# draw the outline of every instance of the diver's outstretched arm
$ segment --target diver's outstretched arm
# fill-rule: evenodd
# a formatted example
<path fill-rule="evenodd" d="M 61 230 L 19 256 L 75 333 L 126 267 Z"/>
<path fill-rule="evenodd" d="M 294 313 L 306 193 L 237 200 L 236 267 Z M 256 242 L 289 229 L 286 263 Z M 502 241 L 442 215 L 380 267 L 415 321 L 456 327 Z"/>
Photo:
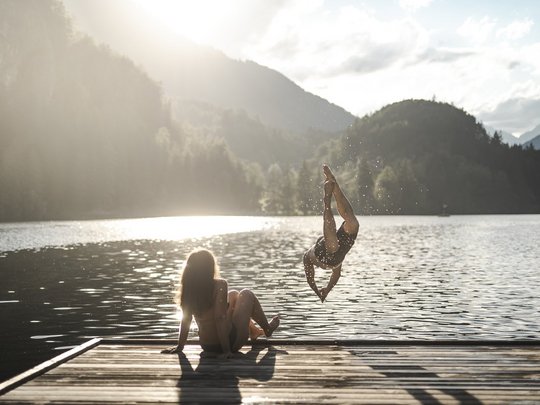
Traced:
<path fill-rule="evenodd" d="M 322 298 L 319 290 L 316 284 L 314 276 L 314 267 L 309 258 L 307 253 L 306 253 L 303 260 L 306 277 L 308 283 L 311 288 L 321 300 L 322 302 Z"/>
<path fill-rule="evenodd" d="M 332 274 L 328 283 L 328 285 L 320 290 L 320 296 L 323 303 L 329 293 L 337 283 L 341 275 L 341 270 L 342 266 L 340 264 L 339 266 L 333 269 L 332 270 Z"/>

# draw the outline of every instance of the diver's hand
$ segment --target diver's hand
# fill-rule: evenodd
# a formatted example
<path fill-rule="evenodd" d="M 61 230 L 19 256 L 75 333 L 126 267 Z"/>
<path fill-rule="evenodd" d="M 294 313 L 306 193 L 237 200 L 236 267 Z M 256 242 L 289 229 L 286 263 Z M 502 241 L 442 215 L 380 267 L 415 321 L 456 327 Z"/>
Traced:
<path fill-rule="evenodd" d="M 161 353 L 164 354 L 168 354 L 181 353 L 183 350 L 183 346 L 173 346 L 175 347 L 170 347 L 162 350 Z"/>
<path fill-rule="evenodd" d="M 329 292 L 327 288 L 325 287 L 324 287 L 319 290 L 319 296 L 321 300 L 322 303 L 324 303 L 324 302 L 327 297 Z"/>

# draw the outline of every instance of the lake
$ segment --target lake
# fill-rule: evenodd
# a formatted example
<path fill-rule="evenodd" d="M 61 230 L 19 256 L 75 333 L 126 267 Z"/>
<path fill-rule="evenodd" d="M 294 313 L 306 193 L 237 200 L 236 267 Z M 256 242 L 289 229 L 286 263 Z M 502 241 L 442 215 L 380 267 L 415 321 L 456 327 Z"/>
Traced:
<path fill-rule="evenodd" d="M 186 217 L 91 221 L 73 221 L 0 224 L 0 309 L 2 322 L 0 355 L 2 360 L 0 379 L 4 379 L 93 337 L 133 337 L 172 338 L 176 336 L 180 315 L 172 301 L 178 276 L 187 254 L 196 247 L 205 247 L 215 252 L 224 278 L 228 279 L 230 288 L 255 290 L 268 316 L 280 313 L 283 321 L 274 338 L 435 339 L 540 339 L 540 215 L 440 216 L 382 216 L 360 217 L 360 230 L 357 242 L 345 260 L 341 279 L 323 305 L 307 285 L 301 263 L 303 253 L 322 231 L 322 217 Z M 321 287 L 326 284 L 330 272 L 317 269 L 316 280 Z"/>

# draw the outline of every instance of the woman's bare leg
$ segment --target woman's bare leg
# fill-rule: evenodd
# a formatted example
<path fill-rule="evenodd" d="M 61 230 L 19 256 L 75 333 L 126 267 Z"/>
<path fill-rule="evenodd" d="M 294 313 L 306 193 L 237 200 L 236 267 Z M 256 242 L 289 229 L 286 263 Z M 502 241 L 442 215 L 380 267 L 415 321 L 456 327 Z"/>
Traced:
<path fill-rule="evenodd" d="M 228 305 L 229 303 L 227 314 L 228 314 L 228 318 L 232 320 L 232 315 L 234 312 L 238 298 L 239 294 L 238 290 L 230 290 L 228 294 Z M 249 327 L 249 336 L 252 341 L 255 341 L 256 339 L 264 334 L 264 332 L 261 328 L 257 327 L 254 321 L 250 318 Z"/>
<path fill-rule="evenodd" d="M 323 232 L 326 249 L 328 253 L 332 253 L 336 252 L 339 248 L 339 243 L 337 237 L 336 230 L 336 226 L 331 206 L 331 201 L 335 184 L 335 182 L 327 180 L 324 185 L 324 192 L 323 201 L 324 205 L 323 216 Z"/>
<path fill-rule="evenodd" d="M 359 224 L 352 207 L 350 203 L 342 191 L 339 185 L 330 169 L 327 165 L 323 165 L 323 170 L 328 182 L 329 181 L 334 181 L 333 194 L 336 201 L 337 209 L 340 215 L 344 221 L 344 230 L 349 234 L 356 234 L 359 228 Z"/>
<path fill-rule="evenodd" d="M 262 329 L 266 336 L 270 337 L 274 331 L 280 324 L 279 316 L 275 316 L 269 323 L 258 299 L 253 292 L 247 289 L 244 289 L 239 293 L 234 312 L 232 316 L 232 321 L 236 328 L 237 332 L 237 336 L 235 344 L 233 346 L 233 350 L 237 350 L 247 343 L 249 336 L 249 325 L 252 318 Z"/>
<path fill-rule="evenodd" d="M 227 314 L 230 320 L 231 318 L 232 320 L 232 314 L 234 313 L 234 309 L 236 305 L 238 299 L 239 293 L 237 290 L 229 290 L 228 295 L 228 307 Z"/>

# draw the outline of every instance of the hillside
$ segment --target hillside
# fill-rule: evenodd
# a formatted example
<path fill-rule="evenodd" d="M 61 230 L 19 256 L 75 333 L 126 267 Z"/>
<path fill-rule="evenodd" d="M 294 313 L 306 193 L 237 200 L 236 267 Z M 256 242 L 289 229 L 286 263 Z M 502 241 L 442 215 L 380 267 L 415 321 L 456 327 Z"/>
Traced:
<path fill-rule="evenodd" d="M 263 168 L 267 168 L 272 164 L 276 163 L 282 166 L 298 166 L 302 160 L 312 157 L 317 147 L 330 137 L 338 137 L 340 133 L 330 135 L 323 131 L 310 130 L 302 134 L 297 133 L 267 126 L 258 119 L 250 117 L 244 110 L 222 109 L 214 105 L 202 102 L 185 101 L 175 103 L 172 110 L 174 116 L 186 131 L 200 138 L 217 139 L 222 139 L 238 158 L 260 164 Z"/>
<path fill-rule="evenodd" d="M 117 52 L 124 54 L 146 70 L 153 79 L 162 83 L 165 94 L 175 102 L 193 101 L 211 104 L 221 109 L 244 110 L 250 118 L 261 121 L 264 125 L 282 130 L 303 133 L 309 130 L 323 131 L 332 133 L 343 130 L 353 122 L 354 116 L 340 107 L 303 89 L 279 72 L 251 61 L 236 60 L 213 48 L 198 45 L 167 30 L 156 22 L 138 15 L 143 11 L 118 1 L 112 7 L 110 1 L 96 0 L 89 2 L 72 1 L 65 2 L 73 14 L 81 19 L 88 15 L 108 16 L 93 22 L 91 36 L 105 43 Z M 117 26 L 118 20 L 123 22 L 121 31 Z"/>
<path fill-rule="evenodd" d="M 358 119 L 345 136 L 338 141 L 326 145 L 319 151 L 319 159 L 326 159 L 342 168 L 343 175 L 353 179 L 356 206 L 365 213 L 439 213 L 445 204 L 453 214 L 540 212 L 540 151 L 523 150 L 518 146 L 510 147 L 496 138 L 489 137 L 481 124 L 471 115 L 449 104 L 420 100 L 407 100 L 387 106 L 371 115 Z"/>
<path fill-rule="evenodd" d="M 540 125 L 537 126 L 531 130 L 524 133 L 519 137 L 519 142 L 523 144 L 525 144 L 540 135 Z"/>
<path fill-rule="evenodd" d="M 538 150 L 540 150 L 540 135 L 539 135 L 527 142 L 522 146 L 525 148 L 531 146 L 535 149 Z"/>
<path fill-rule="evenodd" d="M 88 37 L 77 35 L 60 2 L 53 0 L 0 1 L 0 25 L 3 37 L 0 45 L 0 177 L 0 221 L 155 215 L 175 213 L 248 212 L 258 210 L 259 184 L 255 182 L 255 174 L 248 171 L 219 139 L 210 142 L 180 130 L 171 117 L 169 106 L 163 102 L 161 87 L 131 61 L 102 46 L 98 46 Z"/>
<path fill-rule="evenodd" d="M 353 122 L 354 117 L 342 108 L 306 91 L 278 72 L 250 61 L 239 61 L 228 58 L 223 53 L 212 50 L 201 50 L 197 52 L 184 52 L 179 49 L 177 54 L 172 56 L 178 71 L 171 75 L 159 77 L 167 94 L 174 100 L 187 100 L 202 101 L 226 109 L 244 110 L 250 117 L 259 120 L 265 125 L 298 133 L 304 133 L 310 130 L 333 132 L 344 130 Z"/>

